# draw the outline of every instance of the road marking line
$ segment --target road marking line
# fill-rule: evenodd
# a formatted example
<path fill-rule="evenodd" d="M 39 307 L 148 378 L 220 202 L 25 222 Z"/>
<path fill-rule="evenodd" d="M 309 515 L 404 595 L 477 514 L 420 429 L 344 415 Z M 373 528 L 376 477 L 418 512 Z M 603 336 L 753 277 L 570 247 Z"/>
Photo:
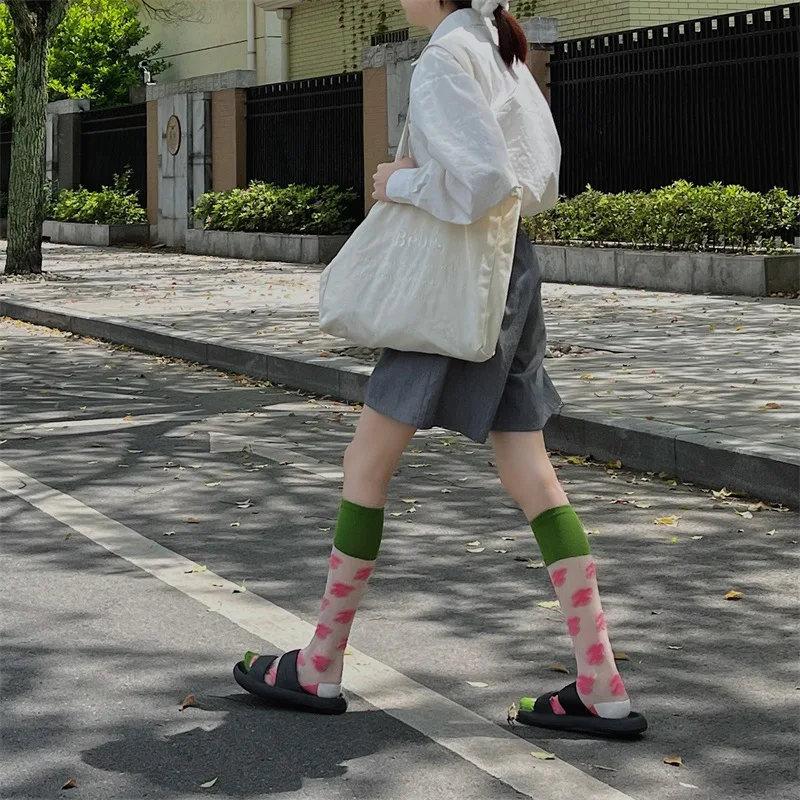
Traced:
<path fill-rule="evenodd" d="M 530 754 L 537 744 L 521 738 L 359 651 L 354 651 L 353 657 L 346 660 L 344 681 L 347 688 L 374 706 L 400 721 L 526 796 L 542 800 L 571 800 L 590 797 L 594 800 L 633 800 L 628 796 L 561 760 L 535 762 Z M 46 485 L 0 461 L 0 487 L 118 556 L 218 613 L 243 629 L 284 650 L 292 649 L 312 636 L 315 627 L 282 608 L 251 592 L 232 594 L 237 585 L 209 571 L 198 574 L 190 572 L 196 563 L 166 548 L 72 497 Z"/>
<path fill-rule="evenodd" d="M 209 431 L 209 453 L 236 452 L 248 448 L 252 452 L 278 463 L 288 462 L 287 465 L 322 478 L 339 481 L 343 480 L 344 476 L 341 469 L 322 461 L 311 461 L 305 456 L 289 448 L 258 438 Z"/>

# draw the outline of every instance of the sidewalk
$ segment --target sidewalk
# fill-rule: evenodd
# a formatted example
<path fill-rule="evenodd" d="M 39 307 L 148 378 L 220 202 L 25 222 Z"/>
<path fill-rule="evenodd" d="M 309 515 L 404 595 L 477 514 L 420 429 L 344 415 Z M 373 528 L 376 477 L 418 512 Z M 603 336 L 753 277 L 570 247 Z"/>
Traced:
<path fill-rule="evenodd" d="M 552 355 L 546 366 L 567 405 L 546 431 L 551 448 L 610 461 L 620 459 L 629 467 L 667 473 L 688 481 L 749 492 L 763 499 L 797 505 L 800 462 L 800 302 L 792 300 L 706 297 L 593 287 L 546 284 L 544 296 Z M 0 283 L 0 314 L 125 344 L 140 349 L 200 362 L 297 388 L 360 401 L 374 359 L 371 353 L 318 333 L 316 309 L 319 269 L 221 259 L 156 251 L 46 246 L 46 269 L 60 280 Z"/>

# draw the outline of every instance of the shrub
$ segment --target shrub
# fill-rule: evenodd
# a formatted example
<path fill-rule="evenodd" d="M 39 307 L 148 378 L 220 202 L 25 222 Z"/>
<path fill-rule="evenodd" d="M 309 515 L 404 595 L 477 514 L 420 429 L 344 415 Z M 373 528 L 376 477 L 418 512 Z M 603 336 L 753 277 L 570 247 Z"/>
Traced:
<path fill-rule="evenodd" d="M 205 194 L 199 198 L 192 213 L 209 230 L 236 231 L 293 234 L 346 234 L 354 231 L 353 206 L 358 196 L 353 190 L 343 190 L 337 187 L 312 187 L 297 185 L 283 187 L 261 182 L 253 182 L 246 188 Z"/>
<path fill-rule="evenodd" d="M 747 190 L 740 186 L 715 183 L 708 186 L 696 186 L 686 181 L 678 181 L 669 186 L 648 192 L 606 194 L 590 188 L 572 199 L 564 199 L 549 212 L 525 220 L 525 228 L 534 240 L 541 243 L 586 244 L 596 246 L 628 246 L 675 250 L 719 250 L 741 252 L 760 250 L 772 251 L 788 247 L 794 231 L 800 230 L 800 197 L 790 195 L 786 190 L 777 188 L 763 194 Z"/>
<path fill-rule="evenodd" d="M 58 221 L 81 223 L 111 225 L 141 224 L 147 221 L 146 210 L 140 205 L 136 191 L 130 191 L 130 170 L 115 176 L 113 186 L 103 187 L 101 191 L 94 192 L 81 188 L 74 190 L 63 190 L 58 193 L 51 206 L 51 218 Z"/>

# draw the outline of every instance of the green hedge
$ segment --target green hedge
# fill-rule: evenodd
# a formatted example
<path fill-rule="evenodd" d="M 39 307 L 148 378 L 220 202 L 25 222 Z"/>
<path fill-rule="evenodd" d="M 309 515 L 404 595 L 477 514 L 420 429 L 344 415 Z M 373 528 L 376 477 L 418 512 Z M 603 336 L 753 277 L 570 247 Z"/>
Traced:
<path fill-rule="evenodd" d="M 142 224 L 147 222 L 147 211 L 140 205 L 137 193 L 129 189 L 130 171 L 115 176 L 113 186 L 94 192 L 81 188 L 74 190 L 62 190 L 55 197 L 49 210 L 48 216 L 56 221 L 108 225 L 121 225 Z"/>
<path fill-rule="evenodd" d="M 352 215 L 354 204 L 359 196 L 353 191 L 330 187 L 312 187 L 297 185 L 283 187 L 261 182 L 253 182 L 247 188 L 203 194 L 197 202 L 193 213 L 207 230 L 213 230 L 283 234 L 350 234 L 355 228 L 356 222 Z"/>
<path fill-rule="evenodd" d="M 796 231 L 800 230 L 800 198 L 778 188 L 762 194 L 734 185 L 727 186 L 717 183 L 706 186 L 696 186 L 686 181 L 679 181 L 669 186 L 648 192 L 605 194 L 588 187 L 585 192 L 571 199 L 564 199 L 551 211 L 525 220 L 526 231 L 536 243 L 603 246 L 623 246 L 675 250 L 752 252 L 758 250 L 775 251 L 788 247 Z"/>

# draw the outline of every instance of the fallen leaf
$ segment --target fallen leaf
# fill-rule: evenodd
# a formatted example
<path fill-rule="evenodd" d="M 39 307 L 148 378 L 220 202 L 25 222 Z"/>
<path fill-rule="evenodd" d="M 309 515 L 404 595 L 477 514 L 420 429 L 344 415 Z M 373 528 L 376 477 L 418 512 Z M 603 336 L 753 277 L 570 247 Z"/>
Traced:
<path fill-rule="evenodd" d="M 486 688 L 490 685 L 488 683 L 477 681 L 467 681 L 467 684 L 474 688 Z"/>
<path fill-rule="evenodd" d="M 593 530 L 586 530 L 585 532 L 587 536 L 590 535 L 597 535 L 601 534 L 599 529 L 595 529 Z"/>
<path fill-rule="evenodd" d="M 763 510 L 765 506 L 763 502 L 757 502 L 759 503 L 752 504 L 748 506 L 748 511 L 753 512 L 759 512 Z"/>
<path fill-rule="evenodd" d="M 600 770 L 612 772 L 617 772 L 616 768 L 606 767 L 608 766 L 596 765 L 591 765 L 592 768 Z"/>
<path fill-rule="evenodd" d="M 64 790 L 72 789 L 77 787 L 77 783 L 76 779 L 72 778 L 67 781 L 60 789 Z"/>
<path fill-rule="evenodd" d="M 630 657 L 625 653 L 621 651 L 617 651 L 619 652 L 614 652 L 614 657 L 615 661 L 631 661 Z"/>
<path fill-rule="evenodd" d="M 531 569 L 538 569 L 546 567 L 545 562 L 539 561 L 528 560 L 528 563 L 526 563 L 526 568 Z"/>
<path fill-rule="evenodd" d="M 478 554 L 484 552 L 486 548 L 484 547 L 467 547 L 467 552 L 474 554 Z"/>
<path fill-rule="evenodd" d="M 566 459 L 567 463 L 575 465 L 579 465 L 584 466 L 588 464 L 588 456 L 568 456 Z"/>
<path fill-rule="evenodd" d="M 164 532 L 162 535 L 166 536 L 170 536 L 175 535 L 176 532 L 174 531 L 166 531 L 168 532 Z"/>
<path fill-rule="evenodd" d="M 777 530 L 773 529 L 764 535 L 771 536 L 775 535 L 776 531 Z"/>
<path fill-rule="evenodd" d="M 133 416 L 129 414 L 123 417 L 123 421 L 129 421 L 133 420 Z"/>
<path fill-rule="evenodd" d="M 398 517 L 403 516 L 404 512 L 390 512 L 390 516 L 394 517 Z"/>
<path fill-rule="evenodd" d="M 495 549 L 494 552 L 500 554 L 507 554 L 508 552 L 508 550 L 504 549 Z"/>
<path fill-rule="evenodd" d="M 188 517 L 186 520 L 187 523 L 193 524 L 197 524 L 199 523 L 199 519 L 195 517 Z"/>
<path fill-rule="evenodd" d="M 349 646 L 345 648 L 344 655 L 347 656 L 351 656 L 355 653 L 354 652 Z"/>
<path fill-rule="evenodd" d="M 229 527 L 236 528 L 240 527 L 240 522 L 239 521 L 231 522 Z"/>
<path fill-rule="evenodd" d="M 207 566 L 203 565 L 196 565 L 189 570 L 185 571 L 185 574 L 207 572 Z"/>
<path fill-rule="evenodd" d="M 468 542 L 466 546 L 469 547 L 477 547 L 481 545 L 481 542 L 478 540 L 474 540 L 476 541 Z"/>
<path fill-rule="evenodd" d="M 440 490 L 442 494 L 447 494 L 452 493 L 452 490 L 445 488 L 444 488 Z"/>
<path fill-rule="evenodd" d="M 530 755 L 539 760 L 554 760 L 557 758 L 554 754 L 543 751 L 532 751 Z"/>
<path fill-rule="evenodd" d="M 539 607 L 547 609 L 560 609 L 560 605 L 559 601 L 555 600 L 556 601 L 543 601 L 536 603 Z"/>
<path fill-rule="evenodd" d="M 730 590 L 723 598 L 730 601 L 735 601 L 739 600 L 743 597 L 743 593 L 735 590 Z"/>
<path fill-rule="evenodd" d="M 687 783 L 679 782 L 679 786 L 686 788 L 695 789 L 699 789 L 699 787 L 695 785 Z"/>
<path fill-rule="evenodd" d="M 64 540 L 68 540 L 71 536 L 72 534 L 71 530 L 70 532 L 67 532 L 64 537 Z"/>
<path fill-rule="evenodd" d="M 190 694 L 184 699 L 180 709 L 180 711 L 184 711 L 186 708 L 190 707 L 195 703 L 196 699 L 196 694 Z"/>
<path fill-rule="evenodd" d="M 512 704 L 508 707 L 507 712 L 507 720 L 508 724 L 513 726 L 517 718 L 518 709 L 516 705 L 513 701 Z"/>
<path fill-rule="evenodd" d="M 204 486 L 213 488 L 221 485 L 221 481 L 217 481 L 215 482 L 210 482 L 204 484 L 206 485 Z"/>
<path fill-rule="evenodd" d="M 128 449 L 128 452 L 132 454 L 139 454 L 143 452 L 142 450 L 136 449 Z"/>
<path fill-rule="evenodd" d="M 621 460 L 616 460 L 611 462 L 607 463 L 607 467 L 611 469 L 621 469 L 623 465 Z"/>
<path fill-rule="evenodd" d="M 514 541 L 516 540 L 516 536 L 505 536 L 501 538 L 505 541 Z"/>
<path fill-rule="evenodd" d="M 317 529 L 323 532 L 329 532 L 331 529 L 331 527 L 320 527 Z"/>
<path fill-rule="evenodd" d="M 550 668 L 551 671 L 563 674 L 570 674 L 568 668 L 564 665 L 555 661 Z"/>
<path fill-rule="evenodd" d="M 413 469 L 417 469 L 424 468 L 432 466 L 431 465 L 427 463 L 421 463 L 417 464 L 412 464 L 406 465 L 410 468 Z"/>
<path fill-rule="evenodd" d="M 671 536 L 670 543 L 672 544 L 676 544 L 680 542 L 679 537 L 673 536 L 672 538 Z"/>
<path fill-rule="evenodd" d="M 593 374 L 589 373 L 583 373 L 585 374 L 581 374 L 580 378 L 584 380 L 591 380 L 594 378 Z"/>
<path fill-rule="evenodd" d="M 690 537 L 693 540 L 699 540 L 703 539 L 703 535 L 697 535 Z"/>
<path fill-rule="evenodd" d="M 716 491 L 712 491 L 713 497 L 717 499 L 724 499 L 731 496 L 732 493 L 724 488 L 720 489 L 722 490 Z"/>
<path fill-rule="evenodd" d="M 668 649 L 676 651 L 678 651 L 683 649 L 683 646 L 668 645 Z"/>
<path fill-rule="evenodd" d="M 775 402 L 771 402 L 764 405 L 765 406 L 760 406 L 758 410 L 774 410 L 781 409 L 781 405 Z"/>
<path fill-rule="evenodd" d="M 249 508 L 253 506 L 253 504 L 249 498 L 248 500 L 236 502 L 236 506 L 240 509 L 245 509 Z"/>
<path fill-rule="evenodd" d="M 199 788 L 211 788 L 217 783 L 218 779 L 218 778 L 215 777 L 214 779 L 201 784 Z"/>
<path fill-rule="evenodd" d="M 663 760 L 665 764 L 673 766 L 679 767 L 683 765 L 682 759 L 679 755 L 674 757 L 668 757 Z"/>
<path fill-rule="evenodd" d="M 675 515 L 670 516 L 662 517 L 654 519 L 654 524 L 659 525 L 678 527 L 678 520 L 682 517 Z"/>
<path fill-rule="evenodd" d="M 637 508 L 644 509 L 648 509 L 652 507 L 652 503 L 640 502 L 636 502 L 635 505 Z"/>
<path fill-rule="evenodd" d="M 418 504 L 420 500 L 414 499 L 401 499 L 401 502 L 408 504 Z"/>

